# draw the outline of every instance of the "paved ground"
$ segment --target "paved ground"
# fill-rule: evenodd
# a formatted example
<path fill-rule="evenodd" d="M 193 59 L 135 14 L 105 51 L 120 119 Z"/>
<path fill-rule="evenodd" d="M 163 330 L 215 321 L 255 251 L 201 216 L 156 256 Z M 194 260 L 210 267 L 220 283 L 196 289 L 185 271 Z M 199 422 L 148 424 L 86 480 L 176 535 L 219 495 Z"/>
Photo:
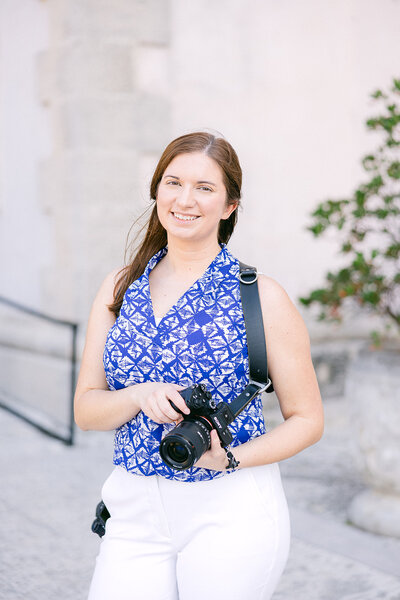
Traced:
<path fill-rule="evenodd" d="M 78 432 L 76 446 L 69 448 L 45 436 L 0 409 L 0 464 L 2 476 L 0 503 L 0 600 L 82 600 L 86 598 L 99 540 L 89 529 L 102 484 L 111 469 L 112 434 Z M 357 465 L 357 454 L 351 439 L 351 427 L 347 418 L 346 404 L 342 400 L 332 399 L 325 402 L 327 423 L 325 436 L 318 445 L 283 463 L 281 469 L 291 512 L 293 537 L 289 562 L 273 600 L 400 600 L 400 540 L 372 535 L 350 526 L 346 521 L 346 509 L 352 497 L 363 488 Z M 272 423 L 278 419 L 278 414 L 272 407 L 267 412 Z"/>

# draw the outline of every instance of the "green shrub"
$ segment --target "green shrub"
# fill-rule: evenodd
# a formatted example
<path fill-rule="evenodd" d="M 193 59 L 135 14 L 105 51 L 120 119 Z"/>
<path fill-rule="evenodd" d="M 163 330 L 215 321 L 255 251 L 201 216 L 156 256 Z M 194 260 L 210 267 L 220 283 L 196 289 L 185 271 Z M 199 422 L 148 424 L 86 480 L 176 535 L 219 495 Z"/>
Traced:
<path fill-rule="evenodd" d="M 346 256 L 345 266 L 334 272 L 328 272 L 323 287 L 311 291 L 309 295 L 299 299 L 305 306 L 318 305 L 320 309 L 319 320 L 341 320 L 347 303 L 355 303 L 364 309 L 388 318 L 400 334 L 400 115 L 398 102 L 400 95 L 400 79 L 395 79 L 388 91 L 378 90 L 371 96 L 379 107 L 379 114 L 366 120 L 366 128 L 380 133 L 380 143 L 375 152 L 369 154 L 361 160 L 366 174 L 365 180 L 349 198 L 334 200 L 329 199 L 319 204 L 311 215 L 313 220 L 308 228 L 315 237 L 320 237 L 329 229 L 337 229 L 340 246 L 340 253 Z M 375 342 L 379 343 L 379 333 L 372 332 Z"/>

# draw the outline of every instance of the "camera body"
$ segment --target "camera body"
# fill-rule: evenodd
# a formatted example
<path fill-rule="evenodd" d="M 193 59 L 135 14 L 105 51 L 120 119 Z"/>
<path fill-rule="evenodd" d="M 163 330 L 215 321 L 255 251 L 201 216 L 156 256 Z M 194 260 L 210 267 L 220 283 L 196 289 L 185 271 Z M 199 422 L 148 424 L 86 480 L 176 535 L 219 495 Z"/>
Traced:
<path fill-rule="evenodd" d="M 105 533 L 105 528 L 106 522 L 110 516 L 109 511 L 102 500 L 96 505 L 96 517 L 92 524 L 91 528 L 93 532 L 99 535 L 99 537 L 103 537 Z"/>
<path fill-rule="evenodd" d="M 190 410 L 189 416 L 183 413 L 171 402 L 172 407 L 183 416 L 183 420 L 162 439 L 160 446 L 160 453 L 163 460 L 170 467 L 180 470 L 185 470 L 191 467 L 211 447 L 211 430 L 216 429 L 222 446 L 230 445 L 233 436 L 227 426 L 234 420 L 234 416 L 228 404 L 223 402 L 217 405 L 204 384 L 195 384 L 179 392 Z"/>

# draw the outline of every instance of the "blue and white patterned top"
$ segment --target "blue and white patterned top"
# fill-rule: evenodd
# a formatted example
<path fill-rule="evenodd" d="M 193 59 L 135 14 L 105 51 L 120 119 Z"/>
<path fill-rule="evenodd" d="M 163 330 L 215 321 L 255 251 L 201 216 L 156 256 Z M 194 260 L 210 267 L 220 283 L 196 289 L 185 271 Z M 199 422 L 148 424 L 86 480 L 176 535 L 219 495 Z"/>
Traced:
<path fill-rule="evenodd" d="M 204 383 L 218 405 L 219 401 L 232 402 L 249 382 L 248 352 L 244 319 L 241 303 L 238 260 L 232 256 L 225 245 L 221 245 L 221 250 L 203 274 L 181 297 L 156 326 L 149 288 L 149 273 L 168 251 L 165 247 L 151 258 L 140 278 L 133 282 L 126 291 L 118 318 L 108 333 L 104 353 L 104 366 L 109 389 L 114 390 L 146 381 L 173 383 L 187 387 L 195 383 Z M 159 446 L 163 435 L 174 427 L 175 423 L 157 424 L 140 411 L 136 417 L 116 430 L 114 442 L 114 464 L 123 466 L 127 471 L 142 475 L 160 475 L 167 478 L 187 482 L 212 479 L 224 475 L 224 472 L 194 467 L 184 471 L 175 470 L 164 464 L 159 453 Z M 231 446 L 236 446 L 266 432 L 263 416 L 261 397 L 257 396 L 229 427 L 234 437 Z"/>

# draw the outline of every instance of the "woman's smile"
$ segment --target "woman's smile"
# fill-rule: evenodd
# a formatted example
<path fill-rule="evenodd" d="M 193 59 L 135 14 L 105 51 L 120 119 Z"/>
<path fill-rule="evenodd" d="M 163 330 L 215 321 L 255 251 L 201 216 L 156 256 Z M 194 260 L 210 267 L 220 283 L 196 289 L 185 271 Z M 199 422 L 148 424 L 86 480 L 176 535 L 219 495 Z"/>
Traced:
<path fill-rule="evenodd" d="M 193 215 L 170 211 L 173 216 L 177 221 L 186 222 L 191 222 L 199 218 L 199 215 Z"/>

